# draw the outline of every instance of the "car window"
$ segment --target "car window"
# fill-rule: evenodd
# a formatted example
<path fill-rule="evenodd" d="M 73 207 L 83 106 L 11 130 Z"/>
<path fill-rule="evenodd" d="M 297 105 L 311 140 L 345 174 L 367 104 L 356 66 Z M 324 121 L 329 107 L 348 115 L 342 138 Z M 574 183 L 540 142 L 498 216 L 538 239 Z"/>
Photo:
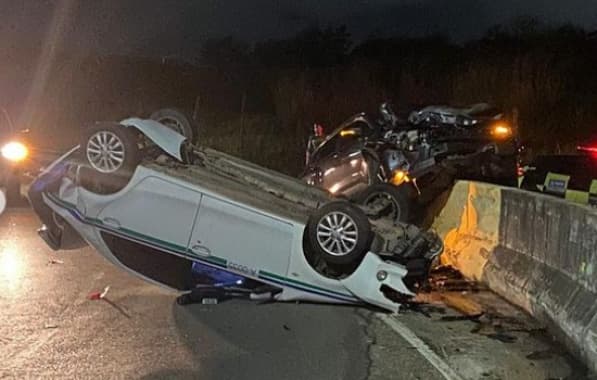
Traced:
<path fill-rule="evenodd" d="M 336 153 L 345 153 L 353 149 L 360 144 L 363 138 L 368 138 L 374 135 L 374 130 L 369 124 L 361 120 L 357 120 L 342 127 L 335 131 L 333 136 L 319 147 L 313 156 L 312 161 L 316 161 L 330 156 Z M 357 135 L 342 135 L 341 131 L 345 131 L 348 130 L 358 130 L 361 132 Z"/>
<path fill-rule="evenodd" d="M 328 140 L 323 143 L 315 152 L 311 160 L 316 161 L 331 156 L 336 150 L 337 141 L 340 137 L 339 132 L 332 137 Z"/>
<path fill-rule="evenodd" d="M 356 121 L 344 127 L 344 130 L 353 130 L 360 131 L 360 133 L 356 135 L 345 135 L 336 140 L 336 144 L 335 151 L 339 153 L 344 153 L 348 152 L 352 150 L 356 147 L 360 146 L 363 138 L 368 138 L 372 136 L 373 132 L 372 128 L 366 123 L 362 121 Z"/>

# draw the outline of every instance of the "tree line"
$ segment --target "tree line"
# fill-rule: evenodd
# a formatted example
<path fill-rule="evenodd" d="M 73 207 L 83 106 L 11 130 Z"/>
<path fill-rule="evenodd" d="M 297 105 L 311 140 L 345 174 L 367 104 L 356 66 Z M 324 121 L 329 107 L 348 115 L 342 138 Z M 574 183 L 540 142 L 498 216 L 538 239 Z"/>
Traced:
<path fill-rule="evenodd" d="M 30 126 L 53 138 L 46 141 L 64 142 L 54 131 L 75 131 L 88 120 L 112 120 L 133 114 L 146 115 L 158 107 L 175 106 L 192 111 L 197 117 L 201 142 L 285 172 L 297 174 L 303 163 L 304 144 L 311 125 L 316 122 L 331 128 L 358 111 L 374 112 L 382 101 L 392 101 L 402 113 L 426 104 L 464 105 L 479 102 L 489 102 L 508 110 L 517 108 L 521 137 L 538 152 L 572 151 L 577 142 L 597 133 L 597 40 L 584 30 L 569 25 L 556 27 L 542 25 L 531 19 L 523 18 L 510 25 L 491 27 L 481 39 L 458 45 L 441 35 L 412 38 L 375 38 L 354 42 L 345 27 L 312 28 L 290 38 L 266 41 L 252 44 L 230 37 L 207 40 L 199 48 L 201 61 L 190 64 L 168 59 L 108 56 L 63 56 L 54 64 Z"/>

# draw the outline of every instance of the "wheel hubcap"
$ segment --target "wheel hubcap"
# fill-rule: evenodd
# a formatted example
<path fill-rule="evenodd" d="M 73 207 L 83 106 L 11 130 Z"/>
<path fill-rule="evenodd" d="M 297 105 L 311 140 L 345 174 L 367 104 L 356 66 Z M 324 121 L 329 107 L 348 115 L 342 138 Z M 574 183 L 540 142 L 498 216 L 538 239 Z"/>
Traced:
<path fill-rule="evenodd" d="M 125 148 L 123 142 L 115 133 L 108 131 L 99 131 L 89 138 L 86 149 L 87 158 L 91 166 L 98 171 L 104 173 L 112 173 L 120 169 L 123 164 L 125 156 Z"/>
<path fill-rule="evenodd" d="M 317 228 L 317 239 L 320 246 L 326 253 L 335 256 L 345 256 L 353 251 L 357 243 L 358 235 L 358 230 L 356 224 L 352 218 L 346 214 L 341 212 L 331 212 L 320 219 Z"/>

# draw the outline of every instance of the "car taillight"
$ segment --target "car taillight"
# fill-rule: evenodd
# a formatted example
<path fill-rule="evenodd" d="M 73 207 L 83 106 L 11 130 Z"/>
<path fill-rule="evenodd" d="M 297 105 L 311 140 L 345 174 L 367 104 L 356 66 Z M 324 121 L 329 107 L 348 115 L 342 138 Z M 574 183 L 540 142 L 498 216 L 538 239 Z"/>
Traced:
<path fill-rule="evenodd" d="M 576 148 L 580 151 L 583 151 L 593 153 L 597 153 L 597 146 L 579 146 Z"/>
<path fill-rule="evenodd" d="M 578 151 L 583 152 L 590 154 L 593 158 L 597 159 L 597 146 L 578 146 L 577 149 Z"/>

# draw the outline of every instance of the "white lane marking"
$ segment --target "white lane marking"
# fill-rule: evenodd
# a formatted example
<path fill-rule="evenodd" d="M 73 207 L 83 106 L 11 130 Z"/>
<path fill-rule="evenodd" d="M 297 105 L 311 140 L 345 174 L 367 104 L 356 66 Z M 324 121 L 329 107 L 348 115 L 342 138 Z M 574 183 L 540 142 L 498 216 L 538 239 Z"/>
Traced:
<path fill-rule="evenodd" d="M 387 314 L 377 314 L 378 317 L 416 349 L 431 365 L 437 369 L 446 380 L 463 380 L 463 378 L 457 373 L 422 340 L 411 330 L 401 322 Z"/>

